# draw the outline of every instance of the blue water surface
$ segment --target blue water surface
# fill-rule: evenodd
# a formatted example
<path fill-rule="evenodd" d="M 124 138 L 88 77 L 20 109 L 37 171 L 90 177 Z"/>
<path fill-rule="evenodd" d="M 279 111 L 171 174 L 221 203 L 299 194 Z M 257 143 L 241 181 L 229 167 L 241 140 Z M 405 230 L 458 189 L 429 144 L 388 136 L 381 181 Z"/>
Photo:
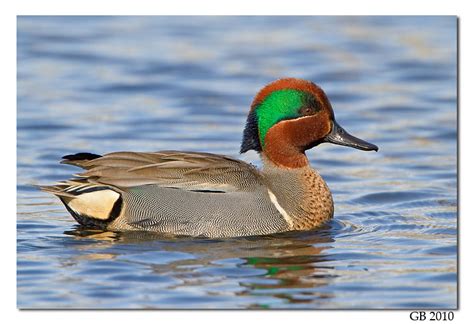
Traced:
<path fill-rule="evenodd" d="M 18 179 L 17 252 L 17 303 L 19 308 L 223 308 L 239 309 L 298 308 L 312 309 L 457 308 L 457 138 L 456 47 L 457 19 L 453 17 L 18 17 L 18 84 L 17 175 Z M 321 85 L 330 98 L 338 121 L 350 133 L 380 146 L 378 154 L 325 144 L 307 152 L 312 164 L 325 178 L 335 198 L 335 219 L 318 231 L 233 239 L 171 239 L 148 233 L 114 233 L 80 229 L 55 197 L 37 190 L 34 185 L 55 183 L 78 171 L 74 167 L 57 164 L 62 155 L 83 151 L 101 154 L 119 150 L 154 151 L 170 149 L 212 152 L 234 156 L 259 164 L 257 154 L 238 155 L 242 132 L 250 104 L 255 93 L 268 82 L 287 76 L 309 79 Z"/>

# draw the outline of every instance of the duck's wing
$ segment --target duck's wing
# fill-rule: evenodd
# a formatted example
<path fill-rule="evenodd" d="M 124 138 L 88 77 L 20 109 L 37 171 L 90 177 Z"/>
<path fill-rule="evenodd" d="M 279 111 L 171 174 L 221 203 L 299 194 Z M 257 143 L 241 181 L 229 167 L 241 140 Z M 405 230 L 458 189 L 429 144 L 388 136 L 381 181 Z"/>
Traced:
<path fill-rule="evenodd" d="M 250 191 L 256 187 L 262 185 L 261 176 L 253 166 L 245 162 L 221 155 L 206 153 L 174 151 L 162 151 L 153 153 L 131 152 L 116 152 L 100 156 L 87 153 L 65 156 L 62 163 L 78 166 L 87 171 L 75 175 L 80 179 L 94 185 L 109 185 L 119 189 L 123 189 L 145 185 L 151 185 L 193 191 L 220 191 L 224 192 L 241 191 Z"/>

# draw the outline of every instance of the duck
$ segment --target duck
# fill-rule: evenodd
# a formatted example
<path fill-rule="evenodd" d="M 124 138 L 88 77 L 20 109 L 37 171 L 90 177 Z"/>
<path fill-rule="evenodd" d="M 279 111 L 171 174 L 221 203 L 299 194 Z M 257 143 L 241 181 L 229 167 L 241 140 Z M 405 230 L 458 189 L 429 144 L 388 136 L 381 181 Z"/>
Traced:
<path fill-rule="evenodd" d="M 305 152 L 323 143 L 330 143 L 367 151 L 379 151 L 377 146 L 351 135 L 336 122 L 334 112 L 326 94 L 319 86 L 308 80 L 293 78 L 283 78 L 269 83 L 260 90 L 252 101 L 244 129 L 240 152 L 257 151 L 262 161 L 262 167 L 258 168 L 251 164 L 229 156 L 201 152 L 181 151 L 133 152 L 129 151 L 115 152 L 102 155 L 83 152 L 64 156 L 60 163 L 81 167 L 83 171 L 72 178 L 53 185 L 41 186 L 40 189 L 57 196 L 74 219 L 83 227 L 117 232 L 134 231 L 151 231 L 167 235 L 218 238 L 268 235 L 282 232 L 316 230 L 333 218 L 334 206 L 332 195 L 326 183 L 318 172 L 312 168 Z"/>

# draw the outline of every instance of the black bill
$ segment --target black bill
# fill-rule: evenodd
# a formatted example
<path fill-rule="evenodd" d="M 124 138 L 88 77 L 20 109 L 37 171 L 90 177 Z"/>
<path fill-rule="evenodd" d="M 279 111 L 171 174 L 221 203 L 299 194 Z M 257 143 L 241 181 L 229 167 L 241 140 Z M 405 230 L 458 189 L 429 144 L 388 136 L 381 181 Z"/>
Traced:
<path fill-rule="evenodd" d="M 378 151 L 378 147 L 376 145 L 369 143 L 351 135 L 344 130 L 337 122 L 333 121 L 332 129 L 330 133 L 325 137 L 323 141 L 339 145 L 351 147 L 362 150 L 367 151 Z"/>

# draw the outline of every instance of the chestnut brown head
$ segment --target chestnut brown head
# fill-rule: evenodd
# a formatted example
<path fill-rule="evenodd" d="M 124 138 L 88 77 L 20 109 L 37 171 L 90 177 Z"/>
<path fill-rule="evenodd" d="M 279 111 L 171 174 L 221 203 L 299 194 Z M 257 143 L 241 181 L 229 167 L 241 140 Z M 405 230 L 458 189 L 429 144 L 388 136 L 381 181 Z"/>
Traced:
<path fill-rule="evenodd" d="M 268 155 L 304 154 L 304 151 L 324 142 L 348 146 L 363 150 L 378 150 L 377 146 L 364 141 L 349 134 L 336 123 L 332 107 L 324 91 L 314 83 L 302 79 L 288 78 L 272 82 L 259 91 L 252 103 L 243 136 L 241 148 L 241 154 L 251 149 Z"/>

